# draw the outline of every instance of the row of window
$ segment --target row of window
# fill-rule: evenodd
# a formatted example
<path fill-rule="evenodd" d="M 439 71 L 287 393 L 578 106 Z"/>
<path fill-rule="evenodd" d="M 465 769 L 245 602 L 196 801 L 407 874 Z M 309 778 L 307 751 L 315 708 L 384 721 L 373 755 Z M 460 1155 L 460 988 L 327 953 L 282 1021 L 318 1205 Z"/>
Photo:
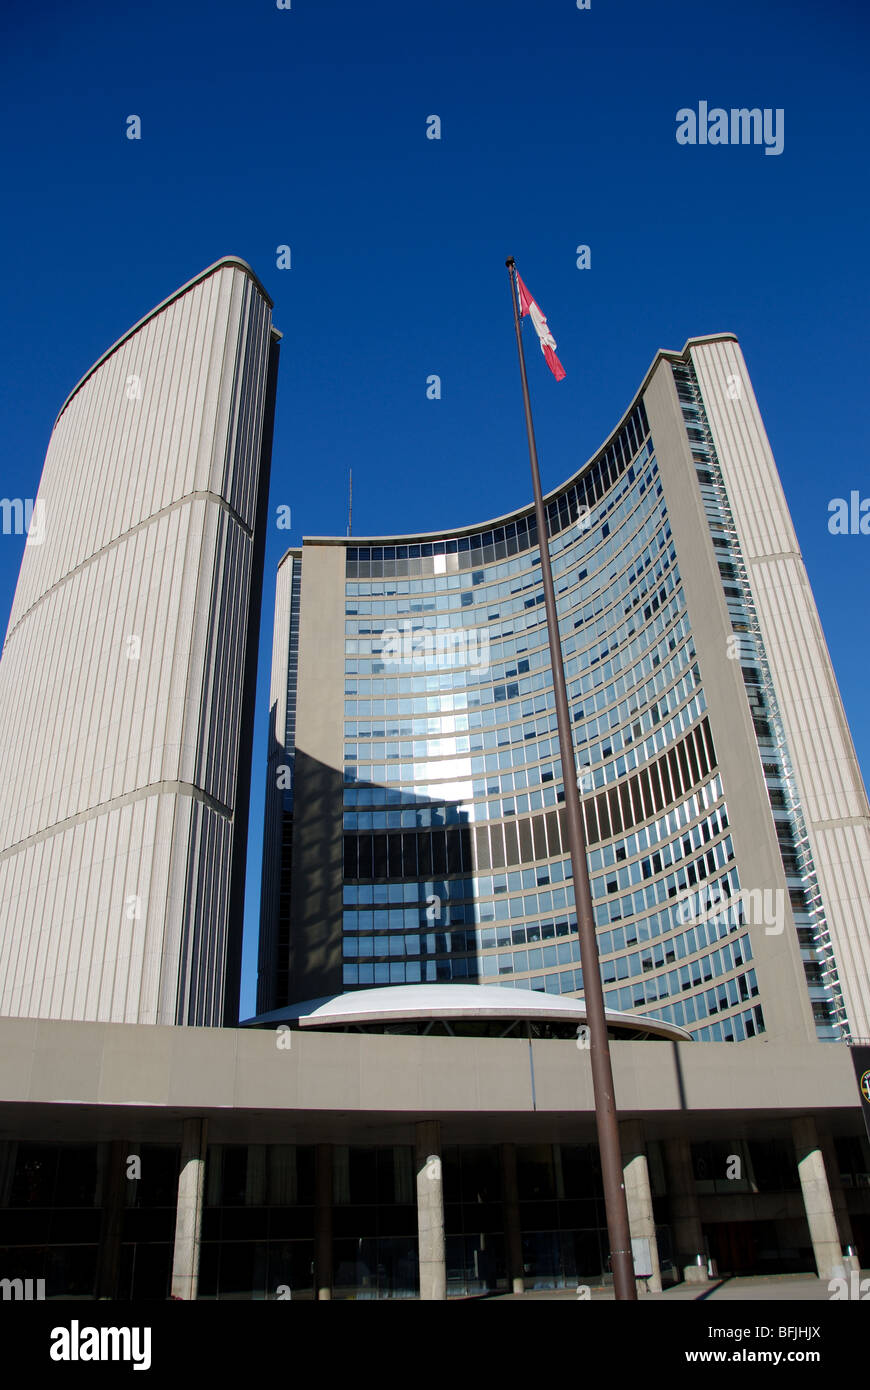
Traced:
<path fill-rule="evenodd" d="M 431 957 L 468 955 L 477 960 L 482 975 L 520 974 L 558 965 L 581 962 L 579 943 L 575 935 L 549 946 L 540 944 L 544 939 L 539 935 L 526 939 L 523 928 L 512 931 L 511 945 L 528 944 L 534 947 L 530 950 L 499 949 L 492 956 L 484 954 L 486 947 L 495 945 L 496 932 L 429 931 L 387 935 L 344 936 L 342 949 L 347 960 Z M 752 957 L 749 936 L 744 936 L 731 941 L 677 969 L 668 971 L 635 988 L 649 1002 L 665 999 L 723 976 L 747 963 Z M 603 985 L 620 980 L 638 979 L 662 964 L 649 950 L 602 962 L 600 970 Z M 682 960 L 686 958 L 686 949 L 676 952 Z M 678 940 L 670 945 L 685 945 Z"/>
<path fill-rule="evenodd" d="M 469 823 L 476 810 L 474 806 L 465 807 L 449 803 L 401 804 L 414 799 L 413 795 L 396 789 L 380 788 L 388 794 L 384 799 L 385 804 L 394 803 L 394 810 L 348 810 L 344 812 L 343 825 L 345 830 L 393 830 L 423 828 Z M 625 840 L 589 850 L 589 870 L 598 870 L 642 852 L 686 826 L 705 809 L 721 798 L 721 779 L 717 776 L 691 797 L 674 808 L 661 818 L 640 829 Z M 530 809 L 542 809 L 542 803 L 530 807 L 530 796 L 515 798 L 512 809 L 501 814 L 527 814 Z M 345 791 L 345 804 L 350 796 L 359 796 L 365 793 Z M 488 803 L 491 811 L 495 803 Z"/>
<path fill-rule="evenodd" d="M 503 874 L 412 883 L 345 884 L 343 900 L 345 905 L 417 904 L 416 912 L 428 909 L 432 897 L 454 904 L 464 901 L 480 903 L 503 894 L 524 892 L 571 877 L 570 861 L 539 863 L 534 867 Z M 621 841 L 589 851 L 590 870 L 600 869 L 605 864 L 632 858 L 688 825 L 721 797 L 721 779 L 717 775 L 680 806 Z M 688 853 L 706 843 L 728 827 L 727 812 L 724 804 L 702 819 L 682 839 L 682 851 Z M 389 812 L 394 817 L 410 816 L 404 828 L 414 828 L 414 812 Z M 400 829 L 398 821 L 389 828 Z"/>
<path fill-rule="evenodd" d="M 348 787 L 344 796 L 345 807 L 389 804 L 383 793 L 383 783 L 410 783 L 417 796 L 438 802 L 445 798 L 481 803 L 487 798 L 551 782 L 561 785 L 561 763 L 553 763 L 494 776 L 495 769 L 509 762 L 506 755 L 492 755 L 485 760 L 477 757 L 417 765 L 413 763 L 373 764 L 365 768 L 367 788 Z M 699 692 L 665 724 L 651 734 L 640 744 L 619 755 L 615 760 L 589 769 L 589 750 L 583 750 L 578 770 L 585 779 L 582 789 L 604 786 L 634 767 L 642 768 L 658 751 L 674 745 L 681 732 L 689 729 L 707 707 L 703 692 Z M 491 805 L 466 809 L 477 818 L 480 812 L 491 818 L 514 813 L 515 806 L 500 810 Z M 358 776 L 355 764 L 347 764 L 344 776 L 348 784 Z M 491 773 L 486 780 L 469 780 L 488 767 Z M 557 741 L 553 740 L 555 755 L 559 754 Z M 553 797 L 544 797 L 545 804 L 552 804 Z"/>
<path fill-rule="evenodd" d="M 506 695 L 501 682 L 542 668 L 549 674 L 549 654 L 543 627 L 540 632 L 540 645 L 530 649 L 525 638 L 502 644 L 512 655 L 507 663 L 493 659 L 499 654 L 487 646 L 486 632 L 471 626 L 462 630 L 414 628 L 409 624 L 407 631 L 392 630 L 380 648 L 381 639 L 346 641 L 346 694 L 352 691 L 356 696 L 407 695 L 429 691 L 469 689 L 469 707 L 483 706 L 516 697 L 518 690 Z M 573 656 L 580 643 L 572 636 L 563 643 L 566 676 L 571 682 L 586 671 L 586 686 L 572 687 L 572 697 L 595 690 L 603 681 L 594 679 L 592 669 L 608 655 L 619 658 L 606 663 L 607 679 L 650 651 L 657 637 L 665 633 L 685 607 L 681 590 L 668 597 L 678 578 L 670 573 L 649 604 L 649 619 L 637 637 L 619 650 L 607 641 Z M 627 674 L 626 692 L 658 666 L 668 650 L 673 651 L 680 636 L 688 635 L 685 618 L 681 627 L 672 629 L 673 642 L 660 641 L 655 648 L 656 659 L 640 661 Z M 526 686 L 526 690 L 547 688 L 547 680 Z M 404 676 L 386 674 L 391 668 L 410 672 Z M 421 632 L 426 639 L 425 650 L 419 645 Z M 636 630 L 627 624 L 624 636 Z M 657 621 L 650 615 L 661 608 Z M 588 662 L 580 658 L 592 652 Z"/>
<path fill-rule="evenodd" d="M 356 630 L 345 640 L 346 671 L 352 674 L 379 676 L 394 669 L 422 672 L 449 670 L 457 675 L 459 685 L 473 685 L 491 677 L 494 682 L 546 664 L 547 636 L 543 612 L 536 611 L 529 622 L 493 623 L 491 612 L 482 624 L 480 613 L 470 610 L 453 617 L 381 619 L 345 625 Z M 643 615 L 645 621 L 633 645 L 623 655 L 623 662 L 645 651 L 684 607 L 677 571 L 668 571 L 667 556 L 636 601 L 640 602 L 655 589 Z M 610 628 L 604 618 L 583 626 L 582 636 L 569 632 L 562 643 L 565 656 L 579 656 L 570 668 L 572 675 L 593 665 L 619 648 L 638 632 L 638 618 L 631 616 Z M 373 685 L 372 693 L 410 693 L 413 687 L 403 687 L 397 677 L 386 676 L 383 688 Z M 543 604 L 542 591 L 526 603 Z M 655 623 L 651 615 L 660 613 Z"/>
<path fill-rule="evenodd" d="M 476 707 L 468 712 L 415 718 L 394 709 L 375 719 L 345 719 L 345 738 L 351 741 L 362 739 L 409 739 L 429 735 L 445 736 L 504 725 L 522 717 L 513 705 L 487 708 Z M 654 698 L 660 687 L 656 685 L 635 693 L 631 701 L 625 699 L 585 725 L 577 723 L 584 715 L 608 708 L 600 692 L 589 696 L 574 712 L 576 737 L 581 741 L 627 724 L 635 717 L 646 700 Z M 412 694 L 411 677 L 372 681 L 372 694 L 396 697 Z M 555 715 L 537 721 L 536 725 L 523 724 L 522 737 L 555 730 Z M 675 650 L 679 642 L 689 634 L 685 617 L 671 629 L 667 646 L 669 651 Z M 670 620 L 661 615 L 649 626 L 649 632 L 657 637 L 665 632 Z M 518 741 L 518 736 L 512 739 L 502 737 L 503 742 Z M 547 701 L 543 698 L 541 705 L 546 708 Z"/>
<path fill-rule="evenodd" d="M 371 985 L 429 983 L 479 979 L 477 961 L 463 956 L 433 960 L 345 963 L 342 968 L 342 984 L 350 988 Z M 515 981 L 510 977 L 499 978 L 499 984 L 544 991 L 548 993 L 573 995 L 582 992 L 582 971 L 569 968 L 557 973 Z M 498 957 L 490 956 L 484 959 L 495 963 Z"/>
<path fill-rule="evenodd" d="M 509 892 L 529 890 L 549 882 L 557 883 L 571 878 L 570 860 L 566 860 L 514 871 L 508 874 L 449 879 L 434 879 L 412 883 L 379 883 L 363 885 L 345 883 L 343 890 L 343 901 L 346 907 L 409 903 L 418 903 L 421 909 L 429 906 L 431 897 L 437 897 L 440 903 L 476 902 Z"/>
<path fill-rule="evenodd" d="M 513 688 L 511 694 L 503 688 L 498 699 L 482 700 L 479 691 L 453 690 L 448 674 L 425 677 L 409 677 L 367 680 L 347 674 L 345 682 L 346 718 L 424 715 L 443 715 L 519 698 L 545 688 L 547 682 L 538 676 L 533 683 L 527 681 Z M 573 683 L 570 694 L 573 701 L 580 701 L 587 710 L 602 710 L 630 693 L 637 684 L 655 670 L 680 639 L 690 635 L 688 620 L 684 616 L 672 629 L 671 636 L 676 641 L 660 643 L 658 651 L 650 655 L 647 665 L 640 665 L 602 689 L 602 672 L 587 672 Z M 523 710 L 509 717 L 518 718 L 552 705 L 552 690 L 548 687 L 547 694 L 526 700 Z M 388 702 L 374 697 L 390 694 L 408 695 L 425 690 L 431 691 L 426 699 L 403 700 Z"/>
<path fill-rule="evenodd" d="M 730 1016 L 724 1021 L 703 1027 L 690 1030 L 697 1041 L 741 1041 L 762 1034 L 765 1030 L 762 1008 L 759 1004 L 752 1009 Z M 658 1010 L 658 1016 L 665 1018 L 665 1013 L 672 1013 L 674 1017 L 668 1017 L 665 1021 L 676 1023 L 680 1026 L 689 1026 L 685 1009 L 680 1002 L 663 1010 Z"/>
<path fill-rule="evenodd" d="M 380 910 L 376 913 L 344 910 L 344 930 L 362 931 L 380 927 L 407 930 L 435 917 L 446 924 L 516 919 L 545 914 L 574 906 L 573 889 L 569 886 L 500 898 L 488 905 L 480 902 L 443 904 L 440 896 L 433 894 L 424 906 Z M 610 921 L 645 913 L 666 899 L 676 897 L 680 889 L 694 886 L 734 858 L 730 837 L 726 837 L 701 856 L 682 867 L 679 871 L 613 903 L 603 905 L 609 910 L 618 910 L 618 916 Z M 411 844 L 404 843 L 412 838 L 396 836 L 397 845 L 387 845 L 388 864 L 396 868 L 403 867 L 410 863 L 419 864 L 420 846 L 416 836 Z M 600 897 L 612 890 L 605 881 L 599 880 L 594 886 L 593 897 Z M 359 868 L 365 847 L 357 844 L 356 864 Z M 448 839 L 445 854 L 449 863 L 452 847 Z M 460 858 L 466 853 L 466 846 L 454 852 Z M 395 863 L 388 857 L 392 847 Z"/>
<path fill-rule="evenodd" d="M 452 710 L 456 707 L 455 696 L 410 700 L 374 701 L 364 711 L 369 719 L 345 719 L 348 747 L 359 738 L 401 738 L 426 732 L 452 735 L 478 729 L 506 730 L 522 721 L 522 739 L 555 729 L 552 690 L 517 704 L 513 687 L 498 687 L 495 707 L 481 708 L 466 698 L 463 713 L 434 714 L 442 705 Z M 581 724 L 579 720 L 607 707 L 609 691 L 586 697 L 573 711 L 577 739 L 582 743 L 595 733 L 604 734 L 632 721 L 625 737 L 629 744 L 668 711 L 662 711 L 662 695 L 675 688 L 695 654 L 691 641 L 629 698 L 612 707 L 608 714 Z M 683 616 L 651 657 L 649 671 L 658 669 L 667 653 L 675 651 L 680 641 L 688 636 L 688 620 Z M 396 681 L 371 682 L 377 693 L 401 694 L 410 692 L 412 677 Z M 502 744 L 521 741 L 518 727 L 514 736 L 500 731 L 497 740 Z M 694 683 L 701 679 L 696 663 L 691 664 Z M 532 728 L 527 720 L 538 712 L 543 715 Z M 645 716 L 640 712 L 645 704 L 652 704 Z M 358 748 L 357 755 L 366 760 L 364 749 Z M 351 700 L 346 702 L 348 713 L 353 713 Z M 396 691 L 379 688 L 397 685 Z M 405 750 L 408 757 L 414 750 Z"/>
<path fill-rule="evenodd" d="M 606 926 L 631 916 L 644 914 L 668 898 L 674 898 L 686 892 L 713 875 L 725 865 L 733 861 L 733 845 L 730 836 L 726 836 L 704 854 L 661 879 L 657 880 L 643 888 L 619 898 L 599 904 L 594 909 L 596 926 Z"/>
<path fill-rule="evenodd" d="M 750 970 L 730 980 L 724 980 L 717 986 L 655 1010 L 657 1016 L 686 1027 L 693 1023 L 740 1005 L 759 994 L 754 970 Z M 676 988 L 668 989 L 669 977 L 662 975 L 631 986 L 605 992 L 605 1007 L 622 1010 L 647 1009 L 677 992 Z M 679 972 L 669 972 L 677 977 Z"/>
<path fill-rule="evenodd" d="M 679 839 L 669 842 L 647 857 L 618 868 L 614 867 L 606 874 L 592 878 L 592 898 L 600 898 L 639 883 L 656 875 L 708 844 L 728 828 L 727 812 L 723 805 Z"/>
<path fill-rule="evenodd" d="M 469 944 L 462 949 L 482 951 L 504 946 L 529 944 L 576 933 L 576 919 L 568 916 L 519 923 L 511 920 L 511 913 L 506 902 L 480 902 L 452 903 L 439 895 L 431 894 L 426 907 L 365 910 L 346 909 L 343 914 L 343 932 L 348 933 L 402 933 L 465 924 L 478 926 L 476 933 L 455 933 Z M 714 913 L 688 926 L 677 917 L 678 907 L 598 934 L 599 953 L 603 961 L 614 952 L 624 954 L 627 948 L 642 942 L 653 943 L 638 958 L 641 966 L 634 974 L 684 959 L 741 929 L 745 924 L 743 905 L 737 899 L 733 908 Z M 726 878 L 717 885 L 719 891 L 731 890 Z"/>
<path fill-rule="evenodd" d="M 705 718 L 687 732 L 684 738 L 662 756 L 618 785 L 585 799 L 582 806 L 588 844 L 592 846 L 628 830 L 679 802 L 707 778 L 716 763 L 708 722 Z M 552 810 L 525 821 L 508 821 L 504 825 L 476 826 L 478 861 L 466 868 L 499 869 L 509 864 L 561 857 L 566 853 L 559 824 L 560 817 Z M 356 836 L 347 834 L 345 843 L 366 838 L 376 840 L 403 840 L 411 836 Z M 346 877 L 378 878 L 404 876 L 390 871 L 379 873 L 347 873 Z M 388 852 L 385 844 L 377 853 L 382 859 Z M 522 856 L 517 841 L 518 835 L 522 837 Z M 351 862 L 355 852 L 350 847 L 347 851 Z M 429 876 L 415 873 L 405 877 Z"/>
<path fill-rule="evenodd" d="M 449 779 L 540 763 L 560 756 L 559 740 L 553 727 L 553 737 L 537 742 L 530 742 L 529 724 L 517 725 L 430 740 L 361 743 L 349 742 L 345 745 L 346 780 L 379 780 L 384 759 L 413 759 L 413 777 L 402 780 L 427 781 L 443 776 Z M 583 725 L 578 729 L 574 744 L 577 751 L 583 750 L 585 766 L 607 759 L 652 731 L 655 724 L 664 720 L 690 696 L 698 683 L 693 669 L 685 675 L 655 706 L 632 724 L 631 731 L 624 737 L 620 731 L 584 748 Z M 485 757 L 462 758 L 461 768 L 452 761 L 460 755 L 485 752 Z M 557 716 L 553 714 L 538 721 L 541 725 L 555 726 Z M 545 775 L 541 780 L 553 780 Z"/>
<path fill-rule="evenodd" d="M 533 574 L 505 588 L 533 589 L 529 597 L 510 600 L 495 593 L 479 608 L 467 607 L 477 595 L 460 594 L 464 611 L 450 613 L 449 594 L 431 596 L 431 600 L 416 603 L 381 602 L 376 606 L 388 614 L 345 623 L 348 637 L 375 637 L 367 643 L 347 642 L 347 655 L 380 658 L 394 665 L 396 657 L 416 665 L 450 665 L 454 670 L 461 665 L 460 633 L 486 627 L 489 661 L 517 656 L 528 650 L 532 633 L 537 635 L 539 644 L 545 641 L 544 615 L 541 611 L 543 597 L 539 575 Z M 674 545 L 659 559 L 654 571 L 643 579 L 630 602 L 616 607 L 617 594 L 628 591 L 665 545 L 665 536 L 656 537 L 639 565 L 618 577 L 610 576 L 606 600 L 610 617 L 601 615 L 605 602 L 600 596 L 580 614 L 571 598 L 559 599 L 560 623 L 566 635 L 565 653 L 584 652 L 590 644 L 571 633 L 571 623 L 592 641 L 607 635 L 612 649 L 636 631 L 635 608 L 658 586 L 675 560 Z M 648 622 L 665 597 L 662 592 L 643 612 Z M 371 668 L 351 661 L 351 670 L 376 672 L 383 663 L 376 660 Z M 672 589 L 679 578 L 675 573 L 668 587 Z M 414 633 L 426 635 L 426 643 Z M 433 617 L 424 615 L 431 608 Z M 513 636 L 513 643 L 502 640 Z"/>
<path fill-rule="evenodd" d="M 568 886 L 501 897 L 487 901 L 476 899 L 462 902 L 433 893 L 421 904 L 412 907 L 374 908 L 346 908 L 343 912 L 343 930 L 352 932 L 418 930 L 433 920 L 446 926 L 512 920 L 574 908 L 573 887 Z M 457 880 L 448 887 L 465 884 L 469 880 Z"/>
<path fill-rule="evenodd" d="M 349 546 L 346 551 L 347 575 L 351 578 L 358 566 L 400 566 L 416 559 L 434 561 L 438 558 L 453 555 L 462 560 L 468 557 L 469 563 L 480 563 L 480 556 L 507 547 L 512 540 L 520 550 L 536 544 L 534 512 L 497 527 L 466 536 L 430 542 L 361 547 Z M 632 460 L 642 448 L 649 431 L 643 404 L 639 402 L 626 423 L 611 443 L 583 471 L 582 475 L 556 498 L 547 503 L 547 529 L 555 533 L 575 522 L 580 510 L 592 507 L 603 498 L 624 472 L 631 469 Z"/>
<path fill-rule="evenodd" d="M 365 586 L 371 593 L 364 598 L 353 592 L 363 586 L 347 585 L 345 630 L 348 636 L 363 636 L 395 627 L 399 621 L 428 627 L 474 626 L 486 618 L 492 638 L 504 636 L 503 625 L 508 624 L 508 633 L 539 627 L 544 616 L 535 610 L 543 600 L 538 563 L 530 558 L 523 562 L 509 578 L 500 578 L 504 566 L 463 575 L 445 576 L 427 585 L 420 581 L 403 585 Z M 590 579 L 587 568 L 576 569 L 577 557 L 575 552 L 557 587 L 557 609 L 561 622 L 600 636 L 614 629 L 624 616 L 636 609 L 675 559 L 674 545 L 662 556 L 669 533 L 661 507 L 633 536 L 625 539 L 620 556 L 621 570 L 607 573 L 604 589 L 598 581 L 598 572 Z M 634 590 L 633 599 L 627 604 L 624 596 Z M 658 560 L 653 575 L 644 573 Z"/>
<path fill-rule="evenodd" d="M 725 910 L 709 915 L 701 913 L 696 920 L 684 915 L 684 904 L 682 900 L 665 909 L 597 934 L 600 952 L 603 957 L 611 951 L 619 952 L 641 941 L 655 942 L 652 954 L 655 965 L 660 965 L 691 953 L 732 933 L 744 924 L 745 915 L 736 905 L 731 911 Z M 731 892 L 730 880 L 737 882 L 737 869 L 715 882 L 715 889 L 724 895 Z"/>
<path fill-rule="evenodd" d="M 628 835 L 624 839 L 590 849 L 588 857 L 589 868 L 592 873 L 643 853 L 687 827 L 694 820 L 718 802 L 723 796 L 721 776 L 716 774 L 689 797 L 657 819 Z M 727 811 L 723 803 L 721 810 L 723 829 L 727 824 Z"/>
<path fill-rule="evenodd" d="M 416 913 L 429 908 L 432 898 L 452 906 L 464 901 L 485 904 L 486 900 L 502 894 L 527 891 L 571 877 L 570 859 L 547 863 L 538 863 L 530 869 L 518 869 L 511 873 L 469 878 L 434 878 L 423 883 L 404 883 L 344 884 L 343 901 L 347 909 L 357 905 L 376 907 L 375 924 L 386 926 L 386 903 L 417 903 Z M 721 798 L 721 777 L 716 776 L 674 809 L 622 840 L 588 850 L 590 872 L 633 858 L 686 827 Z M 713 826 L 728 827 L 727 810 L 724 805 L 691 829 L 692 847 L 697 848 L 713 838 Z M 384 813 L 392 817 L 404 817 L 389 824 L 389 829 L 414 828 L 414 816 L 423 812 L 445 812 L 453 808 L 423 808 Z M 368 824 L 359 828 L 364 831 L 379 827 Z M 379 905 L 384 905 L 384 915 L 380 921 Z M 365 819 L 374 820 L 375 813 L 369 812 Z M 806 913 L 806 903 L 802 901 L 802 910 Z"/>

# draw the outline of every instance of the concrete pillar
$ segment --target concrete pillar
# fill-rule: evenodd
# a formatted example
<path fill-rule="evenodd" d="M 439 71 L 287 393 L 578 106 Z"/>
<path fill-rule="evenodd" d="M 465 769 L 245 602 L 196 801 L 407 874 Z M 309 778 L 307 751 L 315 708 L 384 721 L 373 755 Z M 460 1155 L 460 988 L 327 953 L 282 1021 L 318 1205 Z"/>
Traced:
<path fill-rule="evenodd" d="M 651 1260 L 652 1274 L 642 1281 L 649 1292 L 661 1292 L 662 1288 L 652 1198 L 642 1125 L 639 1120 L 623 1121 L 620 1126 L 620 1136 L 630 1231 L 633 1240 L 643 1239 L 648 1242 Z"/>
<path fill-rule="evenodd" d="M 707 1284 L 708 1280 L 705 1245 L 695 1187 L 690 1142 L 681 1136 L 665 1141 L 664 1147 L 675 1261 L 686 1283 Z"/>
<path fill-rule="evenodd" d="M 855 1247 L 855 1240 L 850 1216 L 845 1195 L 840 1180 L 839 1166 L 834 1141 L 830 1134 L 824 1133 L 819 1136 L 836 1220 L 841 1248 Z M 853 1269 L 861 1271 L 857 1254 L 852 1256 L 843 1256 L 843 1262 L 847 1271 Z"/>
<path fill-rule="evenodd" d="M 189 1118 L 184 1121 L 182 1141 L 181 1164 L 178 1187 L 177 1211 L 171 1287 L 172 1297 L 185 1300 L 197 1300 L 203 1200 L 207 1145 L 207 1120 L 199 1118 Z"/>
<path fill-rule="evenodd" d="M 102 1175 L 102 1187 L 101 1198 L 102 1212 L 97 1265 L 97 1299 L 118 1299 L 118 1284 L 120 1269 L 121 1239 L 125 1197 L 126 1161 L 128 1154 L 137 1151 L 138 1145 L 129 1146 L 124 1140 L 117 1140 L 105 1145 L 103 1158 L 106 1165 Z M 129 1293 L 125 1291 L 125 1297 L 129 1297 Z"/>
<path fill-rule="evenodd" d="M 436 1121 L 423 1121 L 416 1124 L 416 1179 L 419 1255 L 420 1300 L 446 1300 L 446 1258 L 444 1224 L 443 1187 L 440 1136 L 440 1124 Z"/>
<path fill-rule="evenodd" d="M 501 1147 L 501 1161 L 502 1171 L 508 1285 L 514 1294 L 522 1294 L 524 1290 L 524 1277 L 522 1243 L 519 1209 L 516 1152 L 516 1146 L 512 1143 L 503 1143 Z"/>
<path fill-rule="evenodd" d="M 331 1301 L 333 1278 L 333 1149 L 331 1144 L 317 1144 L 316 1149 L 315 1196 L 315 1299 L 322 1301 Z"/>
<path fill-rule="evenodd" d="M 821 1147 L 814 1118 L 809 1116 L 796 1118 L 792 1122 L 792 1131 L 804 1204 L 819 1277 L 823 1282 L 845 1274 L 841 1244 Z"/>

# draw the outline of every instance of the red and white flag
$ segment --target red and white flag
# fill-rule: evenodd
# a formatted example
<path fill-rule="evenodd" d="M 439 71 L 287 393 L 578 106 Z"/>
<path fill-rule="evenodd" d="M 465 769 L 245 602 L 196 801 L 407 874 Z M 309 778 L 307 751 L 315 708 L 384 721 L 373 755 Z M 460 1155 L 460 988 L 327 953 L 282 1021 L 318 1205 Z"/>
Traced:
<path fill-rule="evenodd" d="M 526 286 L 517 272 L 517 278 L 522 316 L 530 315 L 539 339 L 542 352 L 550 369 L 557 381 L 565 379 L 566 373 L 555 353 L 556 342 L 547 324 L 547 320 L 536 301 L 531 296 Z"/>

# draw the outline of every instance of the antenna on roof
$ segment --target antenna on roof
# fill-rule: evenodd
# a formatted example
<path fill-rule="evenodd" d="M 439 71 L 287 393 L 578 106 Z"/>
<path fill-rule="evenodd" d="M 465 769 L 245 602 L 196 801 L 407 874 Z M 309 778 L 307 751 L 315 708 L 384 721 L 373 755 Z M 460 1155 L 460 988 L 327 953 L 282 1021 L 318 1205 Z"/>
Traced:
<path fill-rule="evenodd" d="M 351 538 L 352 532 L 352 469 L 350 469 L 349 478 L 349 502 L 348 519 L 347 536 Z"/>

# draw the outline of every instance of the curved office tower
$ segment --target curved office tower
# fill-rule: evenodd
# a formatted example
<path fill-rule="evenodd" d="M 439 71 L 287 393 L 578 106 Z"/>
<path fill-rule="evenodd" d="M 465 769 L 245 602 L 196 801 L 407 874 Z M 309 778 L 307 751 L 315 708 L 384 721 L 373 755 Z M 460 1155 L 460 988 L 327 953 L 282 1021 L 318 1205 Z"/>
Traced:
<path fill-rule="evenodd" d="M 215 1025 L 237 1018 L 251 733 L 277 355 L 269 298 L 246 263 L 227 257 L 190 281 L 133 327 L 94 365 L 66 400 L 52 433 L 0 663 L 0 1014 L 68 1019 Z"/>
<path fill-rule="evenodd" d="M 740 348 L 731 334 L 691 340 L 682 353 L 660 351 L 623 420 L 596 455 L 546 501 L 607 1008 L 660 1018 L 708 1041 L 868 1034 L 870 839 L 867 801 L 803 563 Z M 271 818 L 263 912 L 259 1009 L 376 985 L 475 980 L 579 996 L 583 991 L 568 854 L 560 806 L 563 796 L 534 512 L 530 506 L 491 522 L 426 536 L 309 539 L 281 565 L 274 690 L 281 696 L 275 737 L 295 766 L 293 806 L 283 806 L 284 863 L 279 852 L 281 808 Z M 290 603 L 290 574 L 302 581 Z"/>

